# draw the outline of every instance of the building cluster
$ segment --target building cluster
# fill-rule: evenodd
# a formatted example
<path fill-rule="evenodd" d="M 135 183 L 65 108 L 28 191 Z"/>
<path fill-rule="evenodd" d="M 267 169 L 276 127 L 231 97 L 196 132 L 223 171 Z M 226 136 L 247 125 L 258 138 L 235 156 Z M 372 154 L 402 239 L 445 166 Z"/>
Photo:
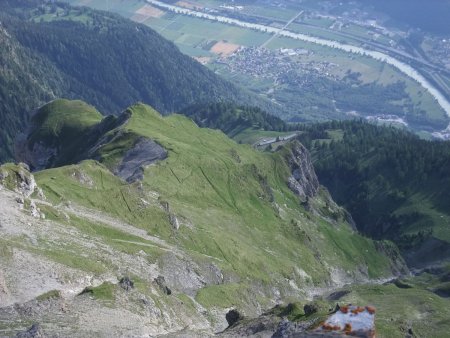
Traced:
<path fill-rule="evenodd" d="M 428 51 L 427 49 L 427 54 L 433 62 L 444 66 L 450 70 L 450 38 L 437 38 L 439 37 L 431 38 L 431 37 L 426 39 L 426 41 L 429 46 Z"/>
<path fill-rule="evenodd" d="M 301 81 L 307 81 L 309 74 L 316 74 L 322 76 L 335 77 L 331 74 L 333 68 L 338 67 L 338 65 L 325 61 L 311 61 L 310 58 L 314 53 L 304 49 L 293 49 L 285 48 L 274 50 L 264 48 L 252 47 L 246 48 L 242 47 L 231 55 L 225 58 L 219 58 L 216 62 L 226 65 L 231 73 L 243 74 L 257 78 L 263 78 L 272 80 L 276 84 L 283 84 L 287 83 L 294 84 L 302 84 Z"/>

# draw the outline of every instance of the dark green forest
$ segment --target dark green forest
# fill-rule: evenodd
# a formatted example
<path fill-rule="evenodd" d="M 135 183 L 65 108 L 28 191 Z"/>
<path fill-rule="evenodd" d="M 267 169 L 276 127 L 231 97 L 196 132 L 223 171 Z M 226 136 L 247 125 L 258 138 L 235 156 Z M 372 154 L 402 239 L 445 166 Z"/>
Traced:
<path fill-rule="evenodd" d="M 230 101 L 261 106 L 267 108 L 270 104 L 229 83 L 179 51 L 174 44 L 164 39 L 150 28 L 109 13 L 83 8 L 75 8 L 63 3 L 19 0 L 0 2 L 0 39 L 2 46 L 0 53 L 0 123 L 3 127 L 0 149 L 0 162 L 11 159 L 13 138 L 25 127 L 30 112 L 44 103 L 57 97 L 64 97 L 72 99 L 82 99 L 95 106 L 103 113 L 118 113 L 126 107 L 138 101 L 146 103 L 164 113 L 177 111 L 198 102 Z"/>
<path fill-rule="evenodd" d="M 188 116 L 194 120 L 199 126 L 222 130 L 223 132 L 232 137 L 237 133 L 242 130 L 249 128 L 277 131 L 286 131 L 292 128 L 279 118 L 259 109 L 261 108 L 246 106 L 239 106 L 233 103 L 221 102 L 208 104 L 195 104 L 181 111 L 179 113 Z"/>
<path fill-rule="evenodd" d="M 392 127 L 382 127 L 359 121 L 350 121 L 338 122 L 334 121 L 310 126 L 303 126 L 303 132 L 299 138 L 312 152 L 319 181 L 328 188 L 336 201 L 347 208 L 355 220 L 360 231 L 375 238 L 387 238 L 395 241 L 405 250 L 437 233 L 443 236 L 442 227 L 448 230 L 447 218 L 450 214 L 450 142 L 430 141 L 423 140 L 409 132 Z"/>

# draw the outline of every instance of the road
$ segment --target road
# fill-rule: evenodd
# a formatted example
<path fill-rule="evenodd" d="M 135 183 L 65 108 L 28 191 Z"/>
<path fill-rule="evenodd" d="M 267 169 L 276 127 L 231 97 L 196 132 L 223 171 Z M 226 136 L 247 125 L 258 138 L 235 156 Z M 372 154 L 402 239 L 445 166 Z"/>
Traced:
<path fill-rule="evenodd" d="M 431 94 L 450 118 L 450 103 L 445 96 L 422 75 L 410 65 L 382 52 L 370 50 L 347 44 L 340 43 L 335 41 L 318 38 L 307 35 L 269 26 L 251 23 L 223 16 L 209 14 L 188 9 L 172 5 L 156 0 L 147 0 L 148 3 L 163 9 L 171 11 L 178 14 L 182 14 L 245 28 L 253 29 L 267 33 L 315 44 L 340 50 L 349 53 L 370 57 L 378 61 L 388 63 L 403 73 L 417 82 Z"/>
<path fill-rule="evenodd" d="M 283 26 L 282 31 L 286 30 L 291 23 L 295 21 L 298 17 L 302 15 L 304 11 L 300 11 L 297 15 L 295 15 L 292 19 L 288 21 L 284 27 Z M 260 46 L 260 48 L 265 48 L 273 39 L 279 35 L 277 32 L 276 34 L 272 35 L 269 39 Z"/>

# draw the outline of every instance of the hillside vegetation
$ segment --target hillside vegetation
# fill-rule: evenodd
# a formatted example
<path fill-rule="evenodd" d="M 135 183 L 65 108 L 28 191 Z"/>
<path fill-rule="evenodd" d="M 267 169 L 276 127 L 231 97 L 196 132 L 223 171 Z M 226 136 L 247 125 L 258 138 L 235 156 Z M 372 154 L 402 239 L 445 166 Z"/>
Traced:
<path fill-rule="evenodd" d="M 330 191 L 335 200 L 347 208 L 355 220 L 360 231 L 375 238 L 387 238 L 395 241 L 404 250 L 418 253 L 411 258 L 411 263 L 438 260 L 449 256 L 450 234 L 448 226 L 450 219 L 450 181 L 448 175 L 450 171 L 450 142 L 441 142 L 425 141 L 408 132 L 390 127 L 381 127 L 358 121 L 350 122 L 334 122 L 305 127 L 299 139 L 311 150 L 319 179 Z M 424 251 L 419 251 L 421 247 L 430 247 Z"/>
<path fill-rule="evenodd" d="M 129 105 L 139 101 L 150 104 L 163 113 L 177 111 L 197 102 L 212 102 L 224 100 L 267 107 L 271 106 L 225 81 L 189 57 L 184 55 L 171 43 L 149 28 L 109 13 L 83 8 L 75 8 L 63 3 L 32 1 L 1 1 L 0 6 L 0 39 L 2 46 L 0 53 L 0 122 L 5 131 L 1 136 L 0 163 L 12 157 L 12 144 L 17 132 L 23 129 L 30 112 L 45 102 L 57 97 L 82 99 L 95 106 L 103 113 L 118 113 Z"/>
<path fill-rule="evenodd" d="M 241 106 L 227 102 L 219 102 L 208 104 L 196 104 L 188 107 L 180 112 L 180 114 L 186 115 L 196 122 L 199 126 L 204 127 L 221 130 L 229 136 L 233 137 L 249 128 L 258 129 L 266 131 L 286 131 L 292 128 L 285 122 L 281 119 L 264 111 L 257 107 L 245 106 Z"/>
<path fill-rule="evenodd" d="M 171 330 L 185 326 L 178 316 L 180 311 L 215 326 L 224 308 L 234 307 L 250 315 L 284 300 L 308 298 L 316 287 L 328 287 L 354 281 L 364 282 L 371 278 L 378 278 L 405 271 L 395 246 L 387 242 L 375 242 L 356 233 L 345 220 L 345 213 L 333 203 L 325 190 L 319 189 L 308 198 L 294 194 L 287 184 L 295 154 L 302 147 L 296 142 L 288 144 L 277 152 L 259 152 L 247 145 L 239 145 L 219 131 L 200 128 L 188 118 L 178 115 L 164 117 L 147 105 L 133 105 L 117 118 L 109 117 L 95 124 L 99 115 L 93 108 L 76 101 L 57 100 L 39 109 L 27 140 L 31 144 L 39 144 L 41 150 L 59 143 L 48 164 L 56 167 L 35 173 L 37 185 L 42 191 L 34 194 L 35 202 L 25 199 L 24 210 L 36 210 L 36 205 L 48 220 L 33 221 L 35 225 L 32 229 L 20 227 L 2 237 L 2 242 L 8 247 L 9 263 L 1 266 L 10 276 L 18 273 L 13 268 L 19 254 L 31 253 L 40 261 L 51 262 L 77 276 L 95 276 L 95 280 L 117 283 L 124 275 L 130 273 L 149 302 L 154 301 L 162 312 L 172 311 L 173 321 L 178 323 Z M 125 297 L 127 311 L 135 312 L 139 300 L 120 293 L 116 287 L 106 284 L 98 290 L 90 289 L 82 295 L 92 295 L 95 308 L 106 301 L 112 309 L 119 309 Z M 102 129 L 101 142 L 85 142 L 73 155 L 86 154 L 85 160 L 79 163 L 68 155 L 71 144 L 60 138 L 58 131 L 68 128 L 83 136 L 96 128 Z M 167 151 L 167 156 L 149 163 L 133 156 L 143 153 L 133 151 L 142 143 L 150 141 Z M 27 177 L 24 167 L 8 165 L 1 168 L 2 185 L 12 188 Z M 127 182 L 119 177 L 120 170 L 126 163 L 134 165 L 133 170 L 143 170 L 143 175 Z M 28 299 L 47 293 L 56 287 L 53 282 L 29 291 Z M 74 315 L 78 312 L 76 303 L 87 298 L 78 296 L 69 301 Z M 37 238 L 37 242 L 21 241 L 22 231 Z M 13 296 L 21 293 L 8 277 L 7 283 Z M 81 124 L 73 126 L 74 116 L 83 116 Z M 75 332 L 80 335 L 88 331 L 90 319 L 84 328 Z M 173 296 L 160 297 L 161 292 L 167 292 L 166 286 Z M 69 324 L 65 329 L 68 335 L 75 333 Z M 9 330 L 20 322 L 9 320 Z M 311 170 L 305 161 L 303 170 Z M 173 299 L 183 299 L 183 306 Z M 8 220 L 3 229 L 10 229 Z M 159 330 L 167 324 L 160 323 Z"/>

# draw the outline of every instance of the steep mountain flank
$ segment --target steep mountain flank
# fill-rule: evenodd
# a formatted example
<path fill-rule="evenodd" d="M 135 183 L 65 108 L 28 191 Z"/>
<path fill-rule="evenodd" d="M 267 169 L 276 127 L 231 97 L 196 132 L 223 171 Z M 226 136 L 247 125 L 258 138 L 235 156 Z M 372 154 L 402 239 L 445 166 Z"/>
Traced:
<path fill-rule="evenodd" d="M 32 53 L 18 43 L 16 39 L 5 29 L 0 18 L 0 43 L 2 47 L 0 50 L 0 123 L 3 127 L 3 131 L 0 135 L 0 163 L 9 158 L 13 158 L 12 147 L 16 133 L 23 128 L 25 121 L 27 121 L 28 113 L 34 109 L 39 105 L 50 100 L 56 96 L 60 96 L 63 91 L 68 89 L 63 80 L 63 75 L 49 62 Z M 52 73 L 52 79 L 46 75 Z"/>
<path fill-rule="evenodd" d="M 247 317 L 259 315 L 263 311 L 288 300 L 304 301 L 326 290 L 352 282 L 367 283 L 372 279 L 392 276 L 393 255 L 386 255 L 377 243 L 359 235 L 341 217 L 329 221 L 321 212 L 331 208 L 325 193 L 317 185 L 303 149 L 297 142 L 275 152 L 259 152 L 246 145 L 239 145 L 218 131 L 200 128 L 187 118 L 179 115 L 164 117 L 148 106 L 133 105 L 114 121 L 109 117 L 95 123 L 97 112 L 79 102 L 55 101 L 41 109 L 27 140 L 32 143 L 57 145 L 54 159 L 47 163 L 51 168 L 34 173 L 35 180 L 42 193 L 35 192 L 27 197 L 11 190 L 14 186 L 2 183 L 0 194 L 2 209 L 0 267 L 3 294 L 7 295 L 0 309 L 2 330 L 10 335 L 23 330 L 23 322 L 39 322 L 46 333 L 75 337 L 93 336 L 153 335 L 188 331 L 192 336 L 209 335 L 227 328 L 226 314 L 232 307 Z M 69 126 L 74 116 L 84 116 L 86 123 L 76 127 L 77 134 L 84 135 L 109 123 L 116 128 L 109 128 L 92 143 L 84 142 L 78 151 L 69 151 L 75 145 L 60 139 L 59 131 Z M 289 177 L 301 167 L 312 182 L 305 182 L 297 175 L 299 184 L 317 189 L 305 206 L 304 197 L 297 196 L 288 186 Z M 16 173 L 27 168 L 9 164 L 2 167 L 2 177 L 22 177 Z M 66 110 L 53 128 L 52 111 L 64 112 L 63 105 L 81 110 Z M 131 159 L 133 169 L 120 178 L 121 165 Z M 136 153 L 147 155 L 150 161 L 134 161 Z M 138 177 L 125 181 L 136 167 L 140 168 Z M 286 156 L 289 152 L 296 155 L 291 167 Z M 78 163 L 79 154 L 89 154 Z"/>
<path fill-rule="evenodd" d="M 329 189 L 334 199 L 351 213 L 360 231 L 376 239 L 389 239 L 395 241 L 403 251 L 409 264 L 414 267 L 424 267 L 430 264 L 436 264 L 450 259 L 450 233 L 448 225 L 450 221 L 450 181 L 448 175 L 450 171 L 450 142 L 444 142 L 423 140 L 408 132 L 390 127 L 380 127 L 359 121 L 326 123 L 306 127 L 298 138 L 311 150 L 315 168 L 321 183 Z"/>
<path fill-rule="evenodd" d="M 224 80 L 194 60 L 180 52 L 175 46 L 147 27 L 108 13 L 84 8 L 75 8 L 63 3 L 36 0 L 30 1 L 0 1 L 0 39 L 2 46 L 0 53 L 0 123 L 7 128 L 1 136 L 0 153 L 0 163 L 12 158 L 12 144 L 17 132 L 21 131 L 28 118 L 27 113 L 54 98 L 65 97 L 83 100 L 96 106 L 103 113 L 116 114 L 134 102 L 146 102 L 164 113 L 177 111 L 198 102 L 212 102 L 224 100 L 244 104 L 252 104 L 262 107 L 271 107 L 271 104 L 252 95 Z"/>

